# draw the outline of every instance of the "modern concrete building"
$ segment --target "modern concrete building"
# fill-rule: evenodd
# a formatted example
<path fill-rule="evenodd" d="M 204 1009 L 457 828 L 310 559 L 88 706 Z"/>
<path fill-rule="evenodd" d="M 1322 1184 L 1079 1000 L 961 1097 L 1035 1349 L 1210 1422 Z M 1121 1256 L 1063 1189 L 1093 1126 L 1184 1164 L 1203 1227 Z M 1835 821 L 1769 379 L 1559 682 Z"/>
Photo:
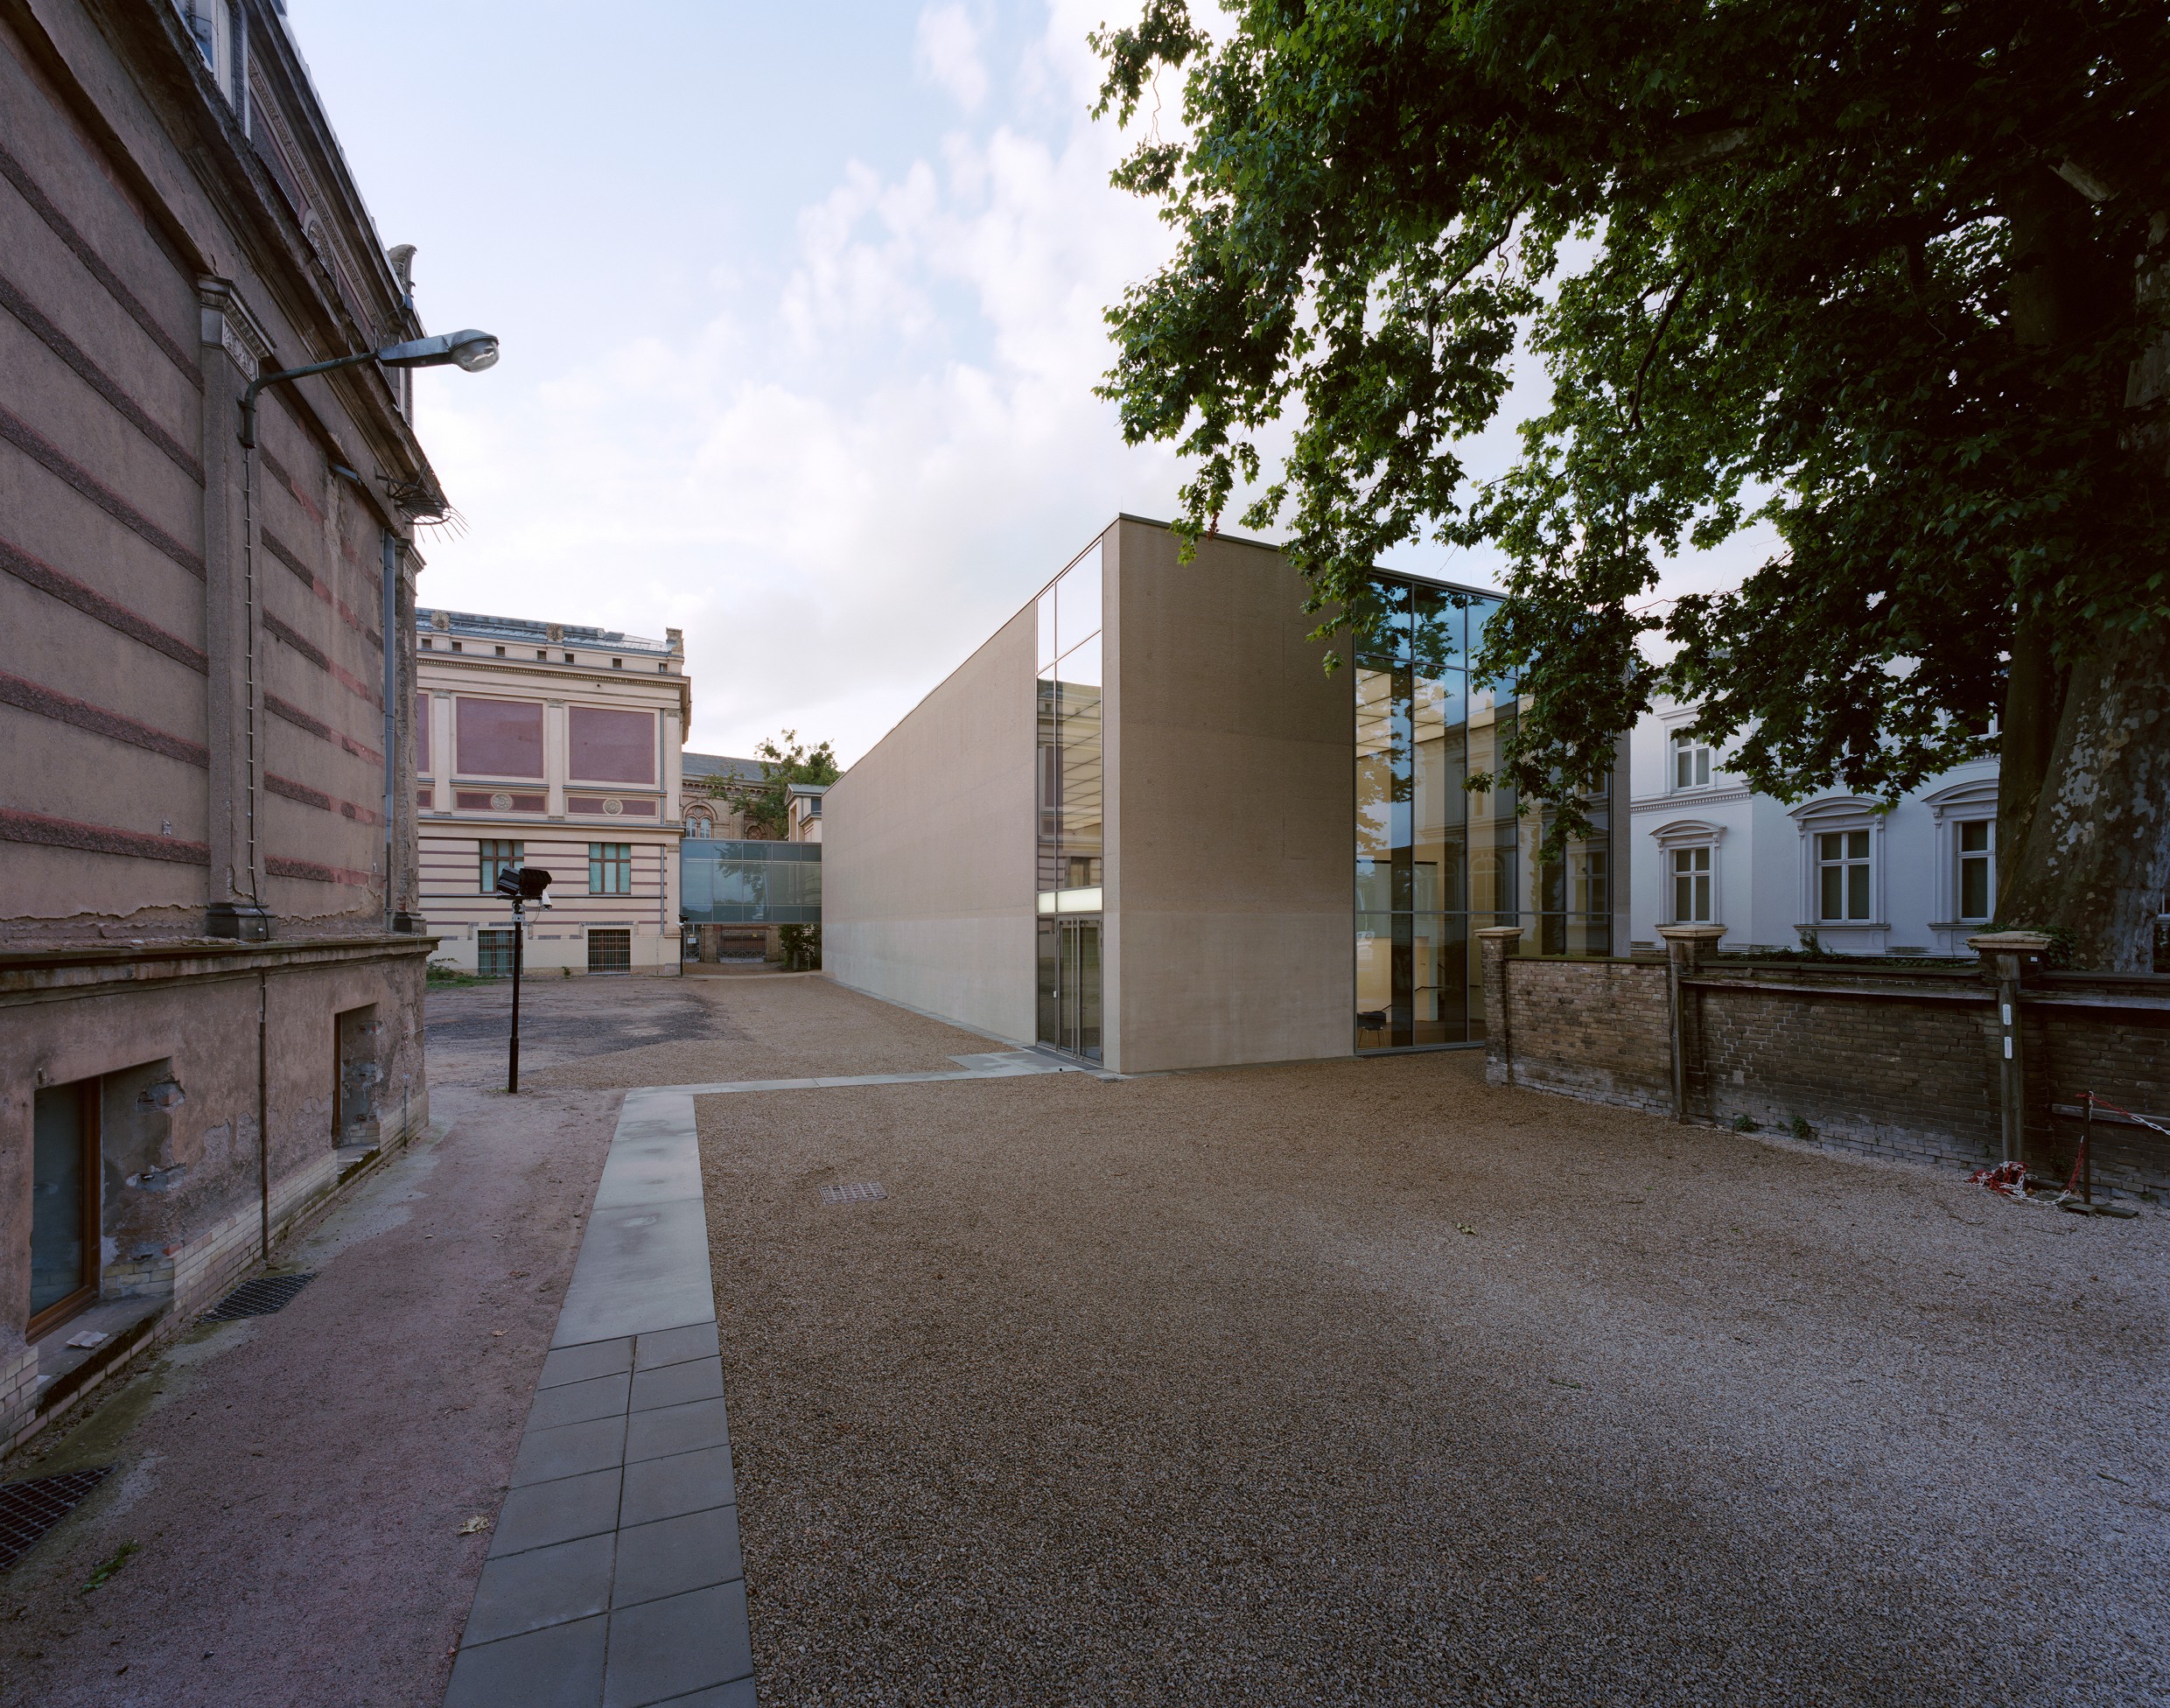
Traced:
<path fill-rule="evenodd" d="M 0 8 L 0 1448 L 41 1425 L 138 1348 L 186 1325 L 354 1166 L 427 1123 L 420 1012 L 427 945 L 416 928 L 410 732 L 415 524 L 445 504 L 412 426 L 413 376 L 367 362 L 264 389 L 253 446 L 242 444 L 241 401 L 253 379 L 419 337 L 407 248 L 383 248 L 275 0 L 43 0 Z"/>
<path fill-rule="evenodd" d="M 1017 1043 L 1040 1042 L 1126 1072 L 1467 1045 L 1483 1038 L 1480 964 L 1471 932 L 1490 923 L 1522 923 L 1537 945 L 1606 954 L 1625 937 L 1625 908 L 1609 866 L 1614 794 L 1591 803 L 1600 834 L 1555 866 L 1536 860 L 1540 822 L 1517 817 L 1510 794 L 1469 794 L 1461 780 L 1488 762 L 1515 715 L 1512 696 L 1469 685 L 1467 665 L 1497 595 L 1382 573 L 1388 620 L 1332 675 L 1301 608 L 1305 586 L 1272 548 L 1217 536 L 1186 566 L 1166 525 L 1121 516 L 827 792 L 822 808 L 824 966 L 840 983 Z"/>
<path fill-rule="evenodd" d="M 1726 752 L 1686 733 L 1698 708 L 1669 703 L 1640 721 L 1631 738 L 1634 948 L 1655 948 L 1660 924 L 1723 924 L 1723 950 L 1796 949 L 1810 942 L 1838 954 L 1970 956 L 1965 939 L 1984 930 L 1995 908 L 1998 763 L 1988 759 L 1945 773 L 1892 806 L 1837 789 L 1791 805 L 1753 790 L 1726 770 Z"/>
<path fill-rule="evenodd" d="M 470 973 L 505 976 L 512 971 L 513 920 L 510 904 L 494 893 L 500 871 L 527 864 L 552 873 L 550 910 L 528 909 L 525 964 L 528 975 L 634 973 L 675 976 L 680 969 L 681 751 L 691 700 L 679 631 L 660 641 L 598 628 L 435 610 L 416 612 L 416 746 L 422 906 L 438 944 L 434 960 Z"/>

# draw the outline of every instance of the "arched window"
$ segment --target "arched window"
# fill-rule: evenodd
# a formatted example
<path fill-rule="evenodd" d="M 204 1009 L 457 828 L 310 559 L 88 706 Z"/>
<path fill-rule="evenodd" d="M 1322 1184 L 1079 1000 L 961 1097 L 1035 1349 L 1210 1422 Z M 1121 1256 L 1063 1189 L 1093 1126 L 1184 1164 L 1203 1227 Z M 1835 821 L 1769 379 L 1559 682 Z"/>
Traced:
<path fill-rule="evenodd" d="M 704 807 L 695 807 L 688 809 L 685 821 L 686 834 L 690 837 L 706 839 L 713 838 L 715 832 L 714 818 L 710 809 Z"/>

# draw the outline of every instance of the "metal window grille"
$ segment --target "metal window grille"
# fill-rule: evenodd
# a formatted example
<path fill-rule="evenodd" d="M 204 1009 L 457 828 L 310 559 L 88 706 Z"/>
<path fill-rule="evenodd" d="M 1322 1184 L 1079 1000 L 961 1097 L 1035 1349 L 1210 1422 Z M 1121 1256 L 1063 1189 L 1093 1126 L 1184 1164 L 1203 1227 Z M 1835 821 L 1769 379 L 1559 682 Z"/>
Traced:
<path fill-rule="evenodd" d="M 630 971 L 632 932 L 626 928 L 591 928 L 587 934 L 587 969 L 590 973 L 622 973 Z"/>
<path fill-rule="evenodd" d="M 477 969 L 480 976 L 485 977 L 510 977 L 514 969 L 514 931 L 508 928 L 490 928 L 479 931 L 477 936 Z"/>

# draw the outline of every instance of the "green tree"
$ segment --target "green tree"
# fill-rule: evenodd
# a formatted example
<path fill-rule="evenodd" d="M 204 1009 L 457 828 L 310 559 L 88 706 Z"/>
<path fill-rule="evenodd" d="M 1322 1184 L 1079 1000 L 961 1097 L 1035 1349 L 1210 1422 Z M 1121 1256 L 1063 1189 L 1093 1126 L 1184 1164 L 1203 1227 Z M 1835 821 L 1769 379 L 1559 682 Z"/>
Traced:
<path fill-rule="evenodd" d="M 1527 801 L 1555 803 L 1562 833 L 1580 829 L 1573 796 L 1610 767 L 1615 738 L 1661 692 L 1702 703 L 1699 732 L 1741 738 L 1734 768 L 1787 799 L 1841 786 L 1890 799 L 1961 760 L 1999 754 L 2000 917 L 2068 933 L 2082 965 L 2143 968 L 2170 867 L 2170 504 L 2166 495 L 2166 239 L 2170 234 L 2170 15 L 2158 0 L 1612 4 L 1586 0 L 1250 0 L 1215 43 L 1175 0 L 1150 0 L 1138 25 L 1094 36 L 1108 67 L 1098 111 L 1132 120 L 1162 67 L 1184 67 L 1185 140 L 1147 130 L 1116 182 L 1158 201 L 1181 239 L 1174 259 L 1109 312 L 1120 353 L 1105 386 L 1130 440 L 1173 439 L 1195 462 L 1179 524 L 1192 538 L 1214 527 L 1239 483 L 1264 483 L 1242 524 L 1281 528 L 1326 635 L 1376 619 L 1364 574 L 1388 550 L 1417 540 L 1500 550 L 1511 598 L 1476 668 L 1516 676 L 1531 702 L 1501 767 Z M 1650 592 L 1663 561 L 1761 522 L 1780 547 L 1734 591 L 1662 604 Z M 1473 483 L 1456 449 L 1502 407 L 1519 340 L 1550 377 L 1506 473 Z M 1262 470 L 1259 430 L 1288 416 L 1294 444 L 1279 466 Z"/>
<path fill-rule="evenodd" d="M 842 774 L 830 742 L 823 741 L 809 750 L 802 746 L 795 732 L 788 730 L 776 738 L 766 738 L 755 749 L 763 770 L 760 781 L 717 776 L 708 780 L 708 794 L 737 807 L 743 813 L 748 835 L 754 839 L 783 839 L 788 833 L 788 784 L 796 783 L 827 785 Z"/>

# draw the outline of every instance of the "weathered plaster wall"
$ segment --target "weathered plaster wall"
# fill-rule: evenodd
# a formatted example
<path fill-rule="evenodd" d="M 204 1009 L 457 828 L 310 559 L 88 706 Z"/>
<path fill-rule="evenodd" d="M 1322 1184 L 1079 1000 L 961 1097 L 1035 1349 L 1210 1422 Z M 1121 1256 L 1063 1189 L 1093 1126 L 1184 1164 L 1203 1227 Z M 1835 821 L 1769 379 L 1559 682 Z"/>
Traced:
<path fill-rule="evenodd" d="M 1110 1064 L 1125 1072 L 1342 1055 L 1354 1050 L 1353 672 L 1324 673 L 1322 645 L 1307 640 L 1303 583 L 1270 549 L 1209 538 L 1188 566 L 1177 562 L 1178 542 L 1164 526 L 1125 518 L 1114 529 L 1110 554 L 1110 846 L 1108 908 Z"/>
<path fill-rule="evenodd" d="M 1036 618 L 1029 606 L 990 638 L 829 790 L 823 810 L 823 961 L 826 972 L 843 984 L 1014 1041 L 1030 1042 L 1034 1035 L 1034 745 Z"/>

